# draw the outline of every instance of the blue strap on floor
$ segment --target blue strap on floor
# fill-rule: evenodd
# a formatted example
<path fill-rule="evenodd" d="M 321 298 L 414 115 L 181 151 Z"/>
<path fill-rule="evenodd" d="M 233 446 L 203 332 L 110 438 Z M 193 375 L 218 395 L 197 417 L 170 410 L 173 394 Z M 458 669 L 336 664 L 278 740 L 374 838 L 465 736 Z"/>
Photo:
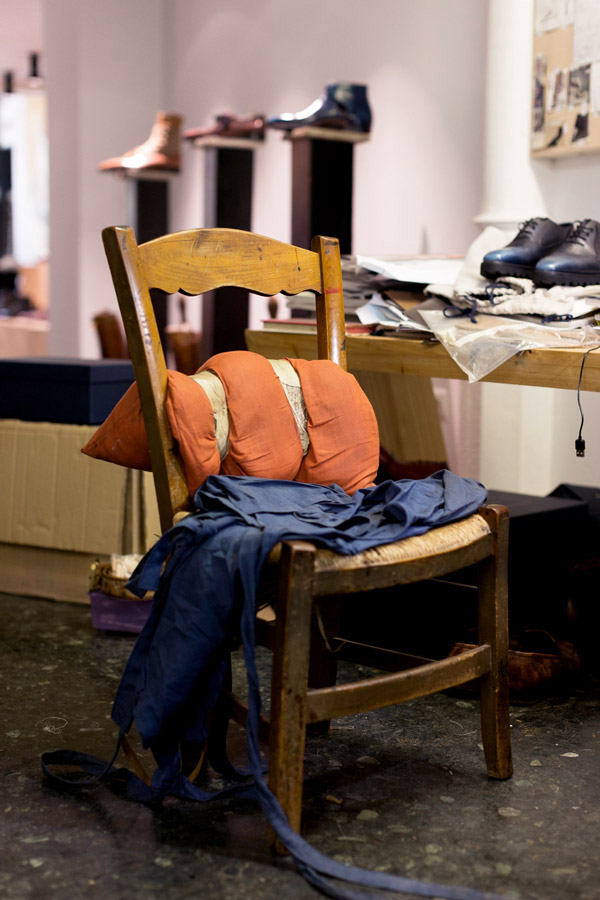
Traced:
<path fill-rule="evenodd" d="M 41 757 L 41 769 L 52 785 L 60 789 L 68 788 L 75 789 L 92 786 L 101 782 L 125 784 L 128 796 L 142 803 L 150 803 L 168 796 L 176 796 L 203 802 L 234 796 L 257 799 L 257 791 L 253 780 L 234 784 L 215 792 L 201 790 L 178 771 L 174 775 L 160 768 L 156 770 L 151 785 L 148 785 L 133 772 L 125 767 L 116 768 L 113 764 L 120 748 L 120 738 L 115 753 L 109 762 L 82 752 L 67 750 L 60 750 L 43 753 Z M 72 776 L 60 775 L 53 770 L 53 766 L 66 767 L 76 767 L 77 771 Z"/>

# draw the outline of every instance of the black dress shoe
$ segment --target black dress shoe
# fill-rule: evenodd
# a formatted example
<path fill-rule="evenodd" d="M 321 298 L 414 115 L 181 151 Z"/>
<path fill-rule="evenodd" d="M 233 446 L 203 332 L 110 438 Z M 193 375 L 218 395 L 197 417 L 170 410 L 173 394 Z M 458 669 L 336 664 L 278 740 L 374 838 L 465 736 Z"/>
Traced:
<path fill-rule="evenodd" d="M 306 108 L 296 113 L 285 113 L 269 119 L 267 123 L 269 127 L 290 131 L 298 127 L 309 126 L 343 129 L 363 133 L 370 132 L 372 117 L 367 97 L 367 88 L 363 85 L 357 85 L 344 82 L 338 82 L 326 86 L 325 92 L 316 100 Z"/>
<path fill-rule="evenodd" d="M 537 218 L 527 220 L 513 240 L 503 248 L 489 252 L 484 256 L 480 269 L 481 273 L 484 277 L 492 280 L 504 276 L 509 276 L 533 279 L 537 262 L 562 244 L 571 229 L 571 224 L 557 224 L 547 218 Z"/>
<path fill-rule="evenodd" d="M 572 231 L 558 249 L 540 259 L 535 268 L 533 279 L 536 283 L 544 286 L 559 285 L 600 285 L 600 223 L 592 219 L 584 219 Z"/>

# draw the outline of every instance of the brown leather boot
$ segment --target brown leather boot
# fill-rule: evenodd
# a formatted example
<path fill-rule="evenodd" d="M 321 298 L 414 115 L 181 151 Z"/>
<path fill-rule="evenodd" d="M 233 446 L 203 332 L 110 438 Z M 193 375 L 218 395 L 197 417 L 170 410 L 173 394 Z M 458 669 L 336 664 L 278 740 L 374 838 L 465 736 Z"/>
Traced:
<path fill-rule="evenodd" d="M 107 159 L 98 164 L 99 171 L 111 171 L 127 169 L 145 169 L 175 171 L 179 171 L 180 164 L 179 145 L 179 133 L 182 119 L 180 115 L 159 111 L 148 139 L 142 144 L 128 151 L 121 156 Z"/>
<path fill-rule="evenodd" d="M 214 124 L 205 128 L 194 128 L 184 131 L 182 137 L 187 140 L 194 140 L 199 138 L 216 136 L 226 138 L 242 138 L 254 140 L 264 140 L 266 118 L 264 114 L 257 113 L 242 117 L 227 113 L 216 115 Z"/>
<path fill-rule="evenodd" d="M 518 637 L 511 638 L 508 656 L 511 698 L 534 696 L 545 691 L 555 690 L 573 681 L 581 672 L 581 662 L 577 649 L 573 643 L 569 641 L 556 639 L 544 629 L 538 628 L 525 629 Z M 456 642 L 447 656 L 452 657 L 474 648 L 475 644 Z M 473 681 L 460 686 L 464 689 L 469 685 L 476 686 Z"/>

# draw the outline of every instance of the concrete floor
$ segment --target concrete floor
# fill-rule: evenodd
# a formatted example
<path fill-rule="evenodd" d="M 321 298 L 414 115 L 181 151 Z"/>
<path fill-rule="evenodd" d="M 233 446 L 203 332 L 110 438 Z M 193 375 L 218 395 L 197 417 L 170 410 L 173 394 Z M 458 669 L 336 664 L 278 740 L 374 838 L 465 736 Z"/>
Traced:
<path fill-rule="evenodd" d="M 329 735 L 308 740 L 303 835 L 322 851 L 346 862 L 430 881 L 462 885 L 529 900 L 598 900 L 600 894 L 598 840 L 600 829 L 600 682 L 588 675 L 570 694 L 511 708 L 515 777 L 502 783 L 487 780 L 480 744 L 478 706 L 476 700 L 440 695 L 334 723 Z M 266 850 L 264 816 L 250 801 L 230 800 L 204 805 L 174 799 L 147 808 L 102 785 L 69 793 L 57 792 L 43 780 L 38 759 L 44 750 L 74 748 L 109 758 L 116 733 L 109 719 L 111 701 L 134 639 L 92 631 L 89 608 L 0 595 L 1 690 L 0 695 L 0 776 L 2 793 L 0 895 L 7 900 L 53 900 L 89 898 L 238 898 L 316 898 L 316 894 L 286 860 L 273 860 Z"/>

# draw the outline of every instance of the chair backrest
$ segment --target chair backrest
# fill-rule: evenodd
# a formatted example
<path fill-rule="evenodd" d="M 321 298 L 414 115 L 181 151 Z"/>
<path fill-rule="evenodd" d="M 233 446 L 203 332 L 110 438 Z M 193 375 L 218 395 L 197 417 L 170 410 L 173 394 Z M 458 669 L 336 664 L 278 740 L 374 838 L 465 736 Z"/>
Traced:
<path fill-rule="evenodd" d="M 122 317 L 139 393 L 150 452 L 162 529 L 170 528 L 177 513 L 189 508 L 188 489 L 166 413 L 167 367 L 150 295 L 151 289 L 195 295 L 226 286 L 236 286 L 264 296 L 280 293 L 290 295 L 312 290 L 316 295 L 318 358 L 332 360 L 346 369 L 344 313 L 339 245 L 336 238 L 314 237 L 310 251 L 251 233 L 232 229 L 200 229 L 178 232 L 138 245 L 132 228 L 110 227 L 103 230 L 102 235 Z"/>

